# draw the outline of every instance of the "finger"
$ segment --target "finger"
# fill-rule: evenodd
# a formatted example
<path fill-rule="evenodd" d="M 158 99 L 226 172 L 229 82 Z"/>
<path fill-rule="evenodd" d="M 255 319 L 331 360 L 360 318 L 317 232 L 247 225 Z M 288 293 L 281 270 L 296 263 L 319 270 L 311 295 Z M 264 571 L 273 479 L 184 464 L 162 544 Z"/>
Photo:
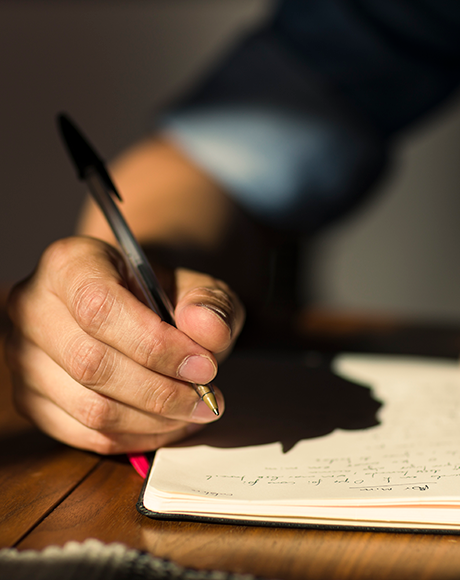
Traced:
<path fill-rule="evenodd" d="M 124 281 L 115 264 L 114 251 L 104 243 L 88 239 L 69 239 L 53 244 L 45 254 L 36 281 L 28 290 L 28 299 L 11 300 L 11 317 L 21 317 L 21 326 L 26 336 L 40 344 L 47 351 L 49 343 L 57 336 L 54 326 L 55 317 L 48 322 L 43 320 L 43 312 L 50 311 L 53 294 L 62 301 L 80 328 L 90 336 L 118 350 L 139 364 L 162 374 L 195 383 L 207 383 L 213 379 L 217 371 L 217 363 L 209 351 L 199 345 L 179 330 L 161 321 L 159 317 L 133 296 L 124 286 Z M 49 289 L 48 293 L 42 289 L 44 285 Z M 45 275 L 45 281 L 40 280 Z"/>
<path fill-rule="evenodd" d="M 162 433 L 179 429 L 185 427 L 188 423 L 144 412 L 83 387 L 75 381 L 60 367 L 45 354 L 33 344 L 29 344 L 23 351 L 24 362 L 21 366 L 20 381 L 16 380 L 15 396 L 18 406 L 22 406 L 22 400 L 28 399 L 29 391 L 48 399 L 66 412 L 83 425 L 91 429 L 108 432 L 119 433 Z M 36 414 L 32 408 L 27 414 Z"/>
<path fill-rule="evenodd" d="M 69 415 L 50 401 L 31 391 L 28 397 L 22 401 L 22 411 L 27 416 L 31 417 L 37 426 L 50 436 L 71 446 L 103 454 L 109 454 L 132 453 L 156 449 L 187 437 L 202 427 L 198 425 L 188 425 L 166 433 L 118 433 L 98 431 L 87 427 Z"/>
<path fill-rule="evenodd" d="M 177 326 L 187 335 L 213 353 L 220 353 L 227 350 L 233 345 L 242 329 L 245 317 L 244 307 L 234 292 L 223 282 L 206 275 L 183 269 L 179 269 L 177 277 L 177 289 L 178 303 L 176 307 L 176 318 Z"/>
<path fill-rule="evenodd" d="M 77 327 L 74 338 L 68 342 L 62 341 L 56 355 L 57 361 L 52 360 L 43 350 L 30 341 L 14 336 L 9 339 L 9 364 L 28 386 L 52 401 L 82 423 L 94 429 L 136 432 L 136 429 L 160 432 L 174 429 L 186 422 L 211 422 L 217 418 L 198 396 L 190 384 L 163 376 L 146 369 L 120 353 L 86 335 Z M 57 316 L 55 331 L 59 337 L 63 316 Z M 216 389 L 216 396 L 223 410 L 224 402 L 221 393 Z"/>

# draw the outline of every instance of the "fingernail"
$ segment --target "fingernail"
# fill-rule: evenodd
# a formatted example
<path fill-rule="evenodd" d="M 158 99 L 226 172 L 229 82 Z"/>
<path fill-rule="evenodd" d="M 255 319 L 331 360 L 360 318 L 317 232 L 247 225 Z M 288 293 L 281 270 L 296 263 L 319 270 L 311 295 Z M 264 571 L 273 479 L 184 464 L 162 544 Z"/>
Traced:
<path fill-rule="evenodd" d="M 216 420 L 216 416 L 209 408 L 204 401 L 200 400 L 197 404 L 190 418 L 195 421 L 199 421 L 208 422 Z"/>
<path fill-rule="evenodd" d="M 178 372 L 179 377 L 190 382 L 202 384 L 207 384 L 214 378 L 217 369 L 211 359 L 203 355 L 195 355 L 186 358 L 179 367 Z"/>
<path fill-rule="evenodd" d="M 209 304 L 199 304 L 198 306 L 206 309 L 211 312 L 217 317 L 219 321 L 224 323 L 230 334 L 230 337 L 233 333 L 232 325 L 230 324 L 231 320 L 229 313 L 225 310 Z"/>

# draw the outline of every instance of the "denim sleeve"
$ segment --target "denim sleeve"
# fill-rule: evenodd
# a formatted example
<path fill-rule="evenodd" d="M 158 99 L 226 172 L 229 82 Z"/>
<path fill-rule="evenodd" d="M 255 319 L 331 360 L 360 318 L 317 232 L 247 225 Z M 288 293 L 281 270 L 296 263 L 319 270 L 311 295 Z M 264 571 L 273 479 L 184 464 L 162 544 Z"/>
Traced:
<path fill-rule="evenodd" d="M 287 0 L 280 5 L 271 25 L 242 41 L 187 100 L 164 115 L 160 122 L 161 129 L 195 162 L 218 181 L 236 201 L 257 219 L 271 226 L 295 232 L 310 233 L 349 211 L 365 196 L 386 165 L 389 139 L 395 130 L 411 120 L 414 113 L 407 105 L 406 90 L 424 75 L 419 68 L 395 58 L 395 47 L 390 34 L 384 51 L 381 30 L 376 31 L 376 13 L 366 20 L 359 8 L 360 2 L 337 0 Z M 436 100 L 431 90 L 416 102 L 421 112 Z M 442 83 L 432 80 L 442 97 L 456 83 L 450 78 Z M 368 0 L 369 5 L 396 6 L 395 0 Z M 382 82 L 380 88 L 375 77 L 380 69 Z M 382 91 L 386 85 L 391 94 L 383 95 Z M 397 0 L 408 8 L 409 1 Z M 390 84 L 393 72 L 397 79 Z"/>

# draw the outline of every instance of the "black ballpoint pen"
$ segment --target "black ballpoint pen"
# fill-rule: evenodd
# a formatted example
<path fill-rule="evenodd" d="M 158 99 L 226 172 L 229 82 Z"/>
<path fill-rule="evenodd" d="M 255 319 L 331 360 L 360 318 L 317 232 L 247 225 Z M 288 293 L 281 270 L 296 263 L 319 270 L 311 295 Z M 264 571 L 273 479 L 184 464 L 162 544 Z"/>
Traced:
<path fill-rule="evenodd" d="M 162 288 L 149 262 L 126 222 L 113 198 L 114 194 L 121 202 L 121 197 L 117 191 L 107 171 L 104 163 L 66 114 L 60 114 L 58 118 L 59 129 L 70 156 L 76 166 L 78 177 L 86 183 L 90 192 L 105 216 L 117 240 L 126 262 L 142 294 L 146 304 L 166 322 L 175 326 L 173 308 L 168 297 Z M 220 415 L 213 388 L 211 384 L 204 385 L 194 384 L 194 389 L 215 415 Z"/>

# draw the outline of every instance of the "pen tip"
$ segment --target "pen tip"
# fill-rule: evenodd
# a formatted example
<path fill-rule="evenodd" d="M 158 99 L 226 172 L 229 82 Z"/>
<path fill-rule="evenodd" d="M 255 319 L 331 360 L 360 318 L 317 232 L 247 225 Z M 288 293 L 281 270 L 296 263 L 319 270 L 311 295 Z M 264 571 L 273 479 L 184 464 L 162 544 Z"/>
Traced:
<path fill-rule="evenodd" d="M 212 392 L 207 392 L 202 398 L 203 400 L 212 412 L 217 416 L 219 416 L 219 411 L 217 403 L 215 396 Z"/>

